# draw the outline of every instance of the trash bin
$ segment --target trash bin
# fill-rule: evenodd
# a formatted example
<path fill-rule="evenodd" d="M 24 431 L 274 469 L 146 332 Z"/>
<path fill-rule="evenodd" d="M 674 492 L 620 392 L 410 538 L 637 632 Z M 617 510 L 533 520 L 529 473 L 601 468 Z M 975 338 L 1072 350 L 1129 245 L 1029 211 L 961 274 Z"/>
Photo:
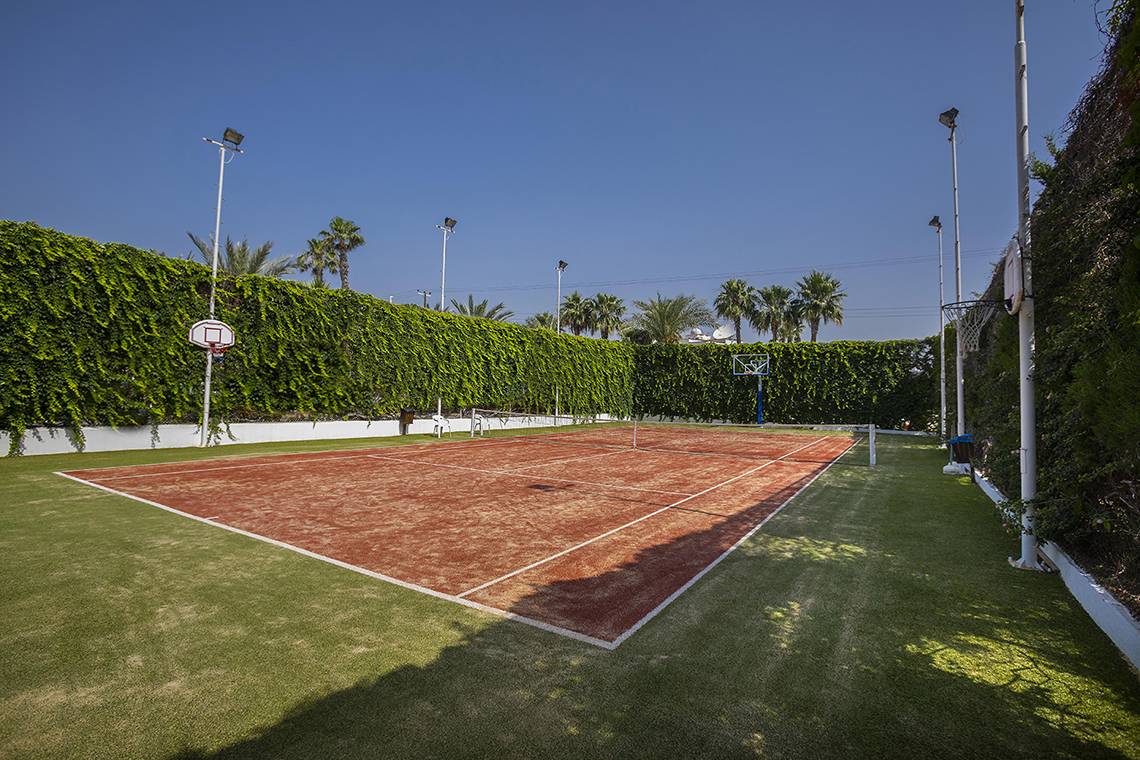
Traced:
<path fill-rule="evenodd" d="M 415 410 L 410 408 L 404 408 L 400 410 L 399 422 L 401 435 L 406 435 L 408 431 L 408 427 L 412 424 L 414 420 Z"/>
<path fill-rule="evenodd" d="M 965 434 L 952 438 L 949 442 L 952 454 L 952 460 L 957 463 L 964 464 L 970 464 L 972 460 L 974 441 L 973 435 Z"/>

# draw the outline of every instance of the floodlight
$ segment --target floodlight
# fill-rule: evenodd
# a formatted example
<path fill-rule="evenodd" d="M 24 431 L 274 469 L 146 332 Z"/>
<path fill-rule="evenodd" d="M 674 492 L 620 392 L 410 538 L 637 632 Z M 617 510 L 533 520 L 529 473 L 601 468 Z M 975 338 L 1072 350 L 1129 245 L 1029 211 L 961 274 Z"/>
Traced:
<path fill-rule="evenodd" d="M 226 127 L 223 137 L 223 140 L 231 143 L 235 146 L 239 146 L 244 139 L 244 135 L 231 128 Z"/>
<path fill-rule="evenodd" d="M 939 115 L 939 122 L 945 126 L 952 129 L 956 127 L 956 119 L 960 111 L 956 108 L 952 108 Z"/>
<path fill-rule="evenodd" d="M 942 226 L 942 224 L 938 215 L 935 215 L 928 224 L 930 226 L 940 230 Z"/>
<path fill-rule="evenodd" d="M 563 271 L 567 268 L 568 264 L 565 260 L 559 260 L 557 266 L 558 271 Z"/>
<path fill-rule="evenodd" d="M 445 217 L 444 221 L 442 226 L 450 232 L 452 232 L 458 221 L 449 217 Z"/>

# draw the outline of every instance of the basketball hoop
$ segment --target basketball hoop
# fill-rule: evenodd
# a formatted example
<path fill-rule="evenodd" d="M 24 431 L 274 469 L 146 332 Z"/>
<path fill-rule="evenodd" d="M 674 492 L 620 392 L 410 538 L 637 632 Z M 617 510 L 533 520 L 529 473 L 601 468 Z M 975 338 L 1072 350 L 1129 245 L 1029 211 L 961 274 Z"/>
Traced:
<path fill-rule="evenodd" d="M 949 321 L 953 324 L 961 337 L 964 352 L 973 352 L 978 350 L 982 329 L 998 309 L 1003 309 L 1005 304 L 1001 301 L 983 300 L 971 300 L 946 304 L 943 309 Z"/>
<path fill-rule="evenodd" d="M 757 424 L 763 424 L 764 420 L 763 409 L 763 378 L 770 375 L 770 362 L 768 354 L 733 354 L 732 359 L 732 370 L 734 376 L 755 376 L 757 380 Z"/>

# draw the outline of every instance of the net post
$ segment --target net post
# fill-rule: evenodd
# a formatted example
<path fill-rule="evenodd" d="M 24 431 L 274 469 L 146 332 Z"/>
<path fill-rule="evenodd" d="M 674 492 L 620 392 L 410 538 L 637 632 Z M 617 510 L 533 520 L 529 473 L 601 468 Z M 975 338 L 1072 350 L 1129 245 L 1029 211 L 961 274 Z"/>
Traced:
<path fill-rule="evenodd" d="M 876 466 L 876 426 L 873 422 L 869 424 L 869 464 L 872 468 Z"/>
<path fill-rule="evenodd" d="M 632 446 L 635 450 L 637 447 L 637 438 L 638 424 L 637 419 L 635 416 L 633 419 L 633 429 Z"/>
<path fill-rule="evenodd" d="M 475 437 L 475 424 L 476 410 L 473 405 L 471 412 L 471 422 L 470 437 L 473 438 Z"/>

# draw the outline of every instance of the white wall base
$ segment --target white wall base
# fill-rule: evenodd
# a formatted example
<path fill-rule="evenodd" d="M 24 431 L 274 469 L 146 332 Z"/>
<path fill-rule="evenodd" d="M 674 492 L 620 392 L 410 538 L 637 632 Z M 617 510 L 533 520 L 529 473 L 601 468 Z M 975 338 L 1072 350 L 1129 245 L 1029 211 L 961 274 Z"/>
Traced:
<path fill-rule="evenodd" d="M 220 445 L 291 441 L 327 440 L 399 436 L 398 420 L 352 420 L 347 421 L 233 423 L 229 427 L 229 436 L 223 426 Z M 198 446 L 200 427 L 190 424 L 119 427 L 83 427 L 85 443 L 82 451 L 93 452 L 190 447 Z M 24 437 L 23 454 L 28 455 L 74 453 L 81 450 L 67 430 L 60 428 L 29 428 Z M 522 419 L 487 422 L 488 431 L 553 424 L 553 418 L 537 416 Z M 471 421 L 466 417 L 450 418 L 452 436 L 470 434 Z M 430 434 L 434 428 L 430 418 L 417 418 L 409 428 L 409 434 Z M 7 454 L 10 439 L 7 433 L 0 432 L 0 457 Z"/>
<path fill-rule="evenodd" d="M 1140 670 L 1140 624 L 1130 611 L 1075 563 L 1061 547 L 1051 542 L 1040 542 L 1039 551 L 1052 566 L 1056 568 L 1067 588 L 1082 607 L 1120 650 L 1133 667 Z M 975 472 L 974 478 L 985 494 L 997 505 L 1006 500 L 999 490 L 980 474 Z"/>

